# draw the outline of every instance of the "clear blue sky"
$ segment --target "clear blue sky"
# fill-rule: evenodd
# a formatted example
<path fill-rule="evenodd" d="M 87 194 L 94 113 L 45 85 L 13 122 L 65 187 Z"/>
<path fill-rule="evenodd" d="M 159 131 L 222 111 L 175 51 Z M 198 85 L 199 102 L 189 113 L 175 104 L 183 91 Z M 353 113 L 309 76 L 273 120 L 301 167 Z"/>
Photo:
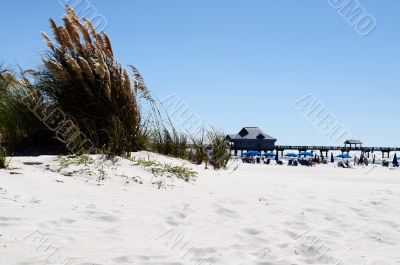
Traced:
<path fill-rule="evenodd" d="M 187 103 L 191 111 L 204 118 L 206 122 L 228 133 L 235 133 L 243 126 L 259 126 L 267 133 L 275 136 L 280 144 L 330 144 L 330 139 L 300 114 L 292 103 L 310 92 L 325 105 L 326 110 L 334 115 L 349 129 L 354 137 L 363 140 L 366 145 L 400 145 L 399 101 L 400 97 L 400 0 L 359 1 L 376 20 L 377 27 L 369 36 L 361 36 L 329 4 L 328 0 L 316 1 L 281 0 L 201 0 L 195 1 L 179 0 L 152 0 L 110 1 L 90 0 L 90 4 L 107 19 L 108 24 L 105 30 L 109 33 L 117 57 L 124 64 L 133 64 L 141 71 L 149 88 L 161 99 L 175 92 Z M 39 54 L 45 49 L 39 31 L 49 32 L 48 17 L 60 18 L 64 11 L 61 1 L 73 3 L 79 0 L 43 0 L 34 2 L 18 0 L 2 1 L 0 59 L 6 65 L 20 64 L 24 68 L 37 66 L 40 62 Z"/>

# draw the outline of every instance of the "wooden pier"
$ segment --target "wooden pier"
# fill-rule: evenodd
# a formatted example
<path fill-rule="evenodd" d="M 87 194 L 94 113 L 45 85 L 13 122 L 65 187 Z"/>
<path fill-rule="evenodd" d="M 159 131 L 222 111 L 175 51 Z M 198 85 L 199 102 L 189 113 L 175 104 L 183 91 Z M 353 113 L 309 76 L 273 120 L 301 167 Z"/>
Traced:
<path fill-rule="evenodd" d="M 343 153 L 349 153 L 352 151 L 359 151 L 363 153 L 368 157 L 369 157 L 371 153 L 378 152 L 382 152 L 382 158 L 390 158 L 390 152 L 395 152 L 400 151 L 400 147 L 363 147 L 361 140 L 349 139 L 345 141 L 343 146 L 307 146 L 285 145 L 275 145 L 277 139 L 265 133 L 258 127 L 243 127 L 239 133 L 227 135 L 226 138 L 232 151 L 234 151 L 235 155 L 238 155 L 238 151 L 244 152 L 245 151 L 260 151 L 269 152 L 274 151 L 281 152 L 282 157 L 285 150 L 298 150 L 299 152 L 308 151 L 315 151 L 319 152 L 320 156 L 324 156 L 327 157 L 329 151 L 340 151 Z"/>
<path fill-rule="evenodd" d="M 382 153 L 382 158 L 389 158 L 391 152 L 400 152 L 400 147 L 368 147 L 354 146 L 350 147 L 342 146 L 307 146 L 285 145 L 277 145 L 272 148 L 256 150 L 252 151 L 263 151 L 267 152 L 276 151 L 281 152 L 282 157 L 285 150 L 298 150 L 299 152 L 306 151 L 315 151 L 319 152 L 321 156 L 327 157 L 329 151 L 340 151 L 343 153 L 349 153 L 352 151 L 359 151 L 365 154 L 369 157 L 371 153 L 380 152 Z M 235 151 L 235 155 L 237 155 L 238 151 L 244 152 L 245 151 L 251 151 L 249 150 L 239 150 L 232 148 L 233 151 Z"/>

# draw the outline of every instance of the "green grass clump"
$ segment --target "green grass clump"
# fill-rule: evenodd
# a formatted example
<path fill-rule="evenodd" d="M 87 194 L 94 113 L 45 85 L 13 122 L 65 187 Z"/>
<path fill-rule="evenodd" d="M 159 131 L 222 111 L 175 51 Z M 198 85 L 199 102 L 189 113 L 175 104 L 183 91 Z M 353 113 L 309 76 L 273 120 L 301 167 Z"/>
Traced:
<path fill-rule="evenodd" d="M 94 163 L 94 160 L 87 155 L 71 155 L 69 156 L 63 157 L 59 157 L 58 161 L 59 161 L 60 168 L 63 169 L 67 168 L 72 165 L 78 166 L 82 165 L 87 166 Z"/>
<path fill-rule="evenodd" d="M 107 173 L 105 169 L 105 160 L 96 161 L 87 155 L 69 155 L 71 156 L 60 157 L 58 158 L 59 166 L 60 166 L 59 171 L 64 170 L 62 169 L 67 169 L 71 166 L 81 166 L 79 170 L 75 170 L 68 174 L 69 176 L 77 173 L 89 175 L 97 175 L 97 182 L 104 181 L 107 177 Z"/>
<path fill-rule="evenodd" d="M 206 137 L 204 131 L 203 131 L 200 137 L 196 138 L 197 137 L 192 137 L 191 140 L 192 144 L 192 148 L 190 150 L 190 159 L 193 163 L 198 164 L 202 164 L 204 161 L 207 169 L 207 164 L 209 159 L 208 154 L 206 142 Z"/>
<path fill-rule="evenodd" d="M 214 131 L 213 131 L 209 133 L 209 139 L 211 146 L 211 154 L 210 163 L 213 165 L 214 169 L 224 169 L 229 161 L 230 157 L 230 148 L 228 143 L 226 139 L 226 135 L 220 132 Z"/>
<path fill-rule="evenodd" d="M 153 167 L 162 166 L 160 165 L 162 164 L 157 161 L 148 159 L 140 158 L 137 162 L 144 167 Z"/>
<path fill-rule="evenodd" d="M 138 164 L 144 166 L 145 170 L 150 171 L 153 175 L 157 176 L 161 176 L 165 175 L 170 176 L 174 176 L 187 182 L 194 181 L 195 181 L 198 173 L 189 168 L 183 165 L 178 166 L 174 166 L 170 164 L 165 163 L 163 164 L 157 161 L 148 159 L 139 159 Z"/>
<path fill-rule="evenodd" d="M 177 166 L 173 166 L 170 164 L 164 164 L 163 168 L 165 172 L 175 175 L 178 178 L 182 179 L 187 182 L 193 181 L 195 180 L 197 176 L 197 172 L 194 171 L 183 165 Z"/>
<path fill-rule="evenodd" d="M 189 147 L 188 138 L 185 134 L 177 132 L 175 129 L 171 129 L 172 132 L 165 128 L 161 129 L 158 129 L 154 131 L 151 141 L 151 150 L 160 154 L 174 157 L 184 159 L 188 159 L 188 153 Z"/>
<path fill-rule="evenodd" d="M 216 131 L 211 131 L 207 133 L 203 132 L 201 136 L 197 138 L 192 138 L 192 147 L 190 156 L 190 160 L 196 164 L 200 164 L 204 162 L 207 169 L 207 164 L 210 163 L 214 169 L 225 169 L 228 162 L 230 158 L 230 148 L 224 133 Z"/>

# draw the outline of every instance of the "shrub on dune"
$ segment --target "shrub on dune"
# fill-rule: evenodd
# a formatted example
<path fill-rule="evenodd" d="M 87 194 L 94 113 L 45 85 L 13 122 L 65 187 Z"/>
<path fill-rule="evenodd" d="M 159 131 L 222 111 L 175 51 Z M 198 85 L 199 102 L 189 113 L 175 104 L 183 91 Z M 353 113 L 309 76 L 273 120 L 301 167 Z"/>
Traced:
<path fill-rule="evenodd" d="M 140 118 L 140 112 L 137 101 L 137 94 L 141 92 L 147 95 L 147 90 L 139 73 L 136 68 L 131 67 L 135 77 L 134 82 L 132 82 L 127 70 L 119 62 L 114 59 L 114 55 L 110 40 L 106 33 L 98 33 L 89 20 L 85 19 L 81 22 L 73 10 L 67 6 L 67 13 L 63 18 L 64 26 L 59 26 L 50 18 L 51 29 L 54 36 L 54 43 L 45 32 L 42 35 L 49 49 L 47 55 L 42 58 L 44 65 L 43 69 L 36 75 L 38 79 L 37 88 L 40 92 L 51 100 L 70 118 L 75 122 L 81 132 L 89 138 L 99 150 L 103 150 L 112 155 L 117 155 L 140 149 L 136 137 L 139 130 Z"/>
<path fill-rule="evenodd" d="M 213 165 L 214 169 L 222 169 L 226 168 L 226 166 L 230 158 L 230 150 L 229 145 L 226 140 L 226 134 L 216 131 L 211 131 L 213 132 L 209 132 L 209 140 L 211 145 L 212 151 L 210 162 Z"/>
<path fill-rule="evenodd" d="M 194 163 L 198 164 L 202 164 L 204 161 L 207 169 L 208 155 L 207 146 L 205 140 L 206 142 L 206 135 L 204 129 L 199 137 L 191 137 L 192 146 L 190 154 L 190 160 Z"/>

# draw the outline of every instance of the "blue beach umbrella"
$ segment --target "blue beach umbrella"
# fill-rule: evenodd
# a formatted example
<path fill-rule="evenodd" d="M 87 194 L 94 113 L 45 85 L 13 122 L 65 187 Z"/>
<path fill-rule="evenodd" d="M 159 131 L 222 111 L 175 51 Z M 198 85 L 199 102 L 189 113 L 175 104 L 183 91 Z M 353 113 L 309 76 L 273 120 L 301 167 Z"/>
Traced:
<path fill-rule="evenodd" d="M 289 157 L 294 158 L 298 157 L 298 154 L 292 153 L 287 153 L 285 156 Z"/>
<path fill-rule="evenodd" d="M 336 157 L 344 159 L 346 159 L 353 158 L 348 154 L 344 153 L 342 154 L 336 156 Z"/>
<path fill-rule="evenodd" d="M 297 155 L 300 156 L 312 156 L 315 155 L 311 152 L 301 152 Z"/>
<path fill-rule="evenodd" d="M 273 157 L 276 155 L 274 153 L 270 152 L 266 153 L 263 155 L 266 157 Z"/>
<path fill-rule="evenodd" d="M 246 152 L 241 155 L 243 156 L 254 156 L 261 155 L 261 153 L 257 151 L 248 151 L 250 152 Z"/>

